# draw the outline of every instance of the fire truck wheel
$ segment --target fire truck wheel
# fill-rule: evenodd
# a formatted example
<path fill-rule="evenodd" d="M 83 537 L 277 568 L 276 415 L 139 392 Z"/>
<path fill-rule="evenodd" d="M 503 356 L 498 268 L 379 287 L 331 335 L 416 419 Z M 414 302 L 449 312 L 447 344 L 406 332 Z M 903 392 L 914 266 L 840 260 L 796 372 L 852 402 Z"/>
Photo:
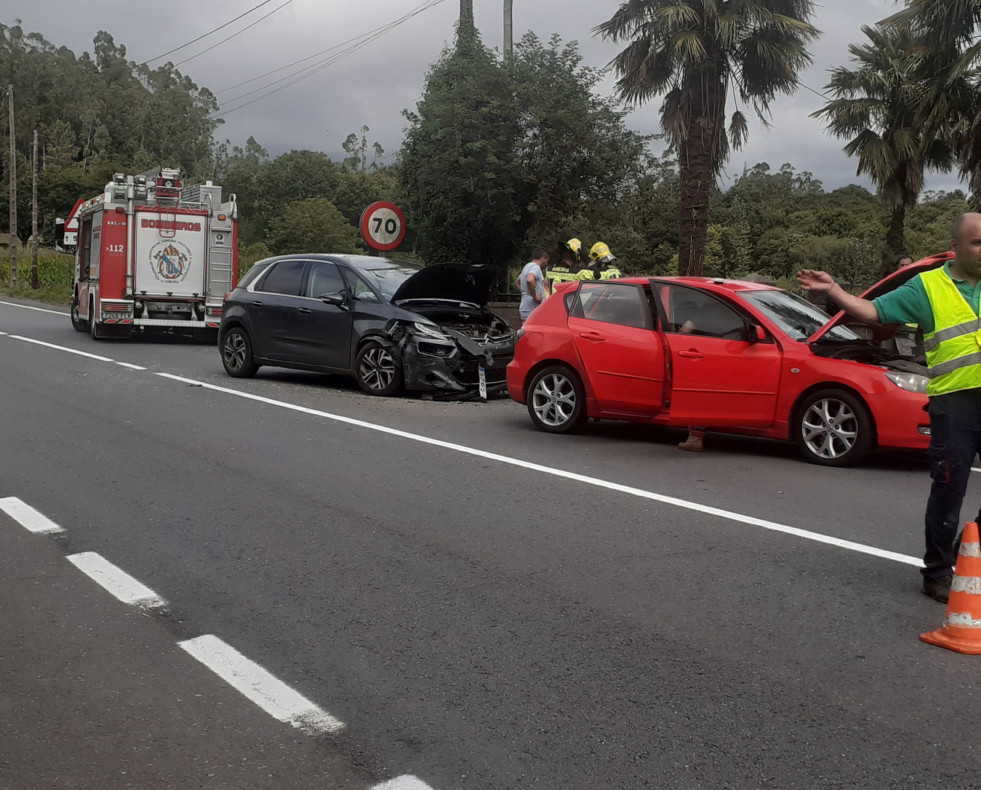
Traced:
<path fill-rule="evenodd" d="M 73 298 L 71 306 L 71 323 L 76 332 L 88 332 L 88 322 L 80 318 L 80 309 L 77 296 L 77 293 Z"/>
<path fill-rule="evenodd" d="M 220 347 L 223 366 L 228 374 L 233 377 L 244 378 L 253 376 L 259 367 L 254 360 L 251 343 L 247 333 L 242 327 L 234 326 L 226 331 L 220 341 Z"/>
<path fill-rule="evenodd" d="M 399 393 L 403 386 L 403 372 L 401 356 L 391 344 L 378 340 L 367 340 L 357 354 L 355 366 L 355 375 L 358 384 L 363 391 L 371 395 L 387 397 Z"/>

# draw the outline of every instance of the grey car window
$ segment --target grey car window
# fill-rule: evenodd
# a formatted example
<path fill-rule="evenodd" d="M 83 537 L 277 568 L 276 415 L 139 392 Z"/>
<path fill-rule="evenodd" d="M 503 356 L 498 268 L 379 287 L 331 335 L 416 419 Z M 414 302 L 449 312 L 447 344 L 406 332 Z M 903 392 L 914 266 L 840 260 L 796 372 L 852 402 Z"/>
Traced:
<path fill-rule="evenodd" d="M 305 261 L 301 260 L 285 260 L 277 263 L 270 267 L 270 271 L 266 275 L 257 285 L 256 291 L 296 296 L 300 295 Z"/>
<path fill-rule="evenodd" d="M 341 292 L 346 287 L 337 266 L 332 262 L 315 261 L 312 266 L 307 289 L 304 295 L 308 297 L 317 298 L 325 294 L 331 294 Z"/>
<path fill-rule="evenodd" d="M 631 283 L 616 284 L 608 282 L 597 283 L 583 283 L 579 291 L 582 315 L 585 319 L 637 328 L 647 328 L 649 324 L 649 306 L 640 289 Z"/>
<path fill-rule="evenodd" d="M 739 313 L 710 294 L 691 288 L 667 285 L 662 287 L 661 298 L 667 317 L 665 331 L 672 333 L 688 334 L 712 337 L 744 339 L 746 335 L 746 321 Z"/>

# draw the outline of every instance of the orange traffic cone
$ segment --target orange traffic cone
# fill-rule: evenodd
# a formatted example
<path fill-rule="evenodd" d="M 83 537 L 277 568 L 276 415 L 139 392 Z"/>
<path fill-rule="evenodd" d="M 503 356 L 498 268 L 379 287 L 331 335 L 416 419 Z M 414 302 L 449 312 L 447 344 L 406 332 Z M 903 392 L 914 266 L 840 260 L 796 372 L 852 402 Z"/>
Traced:
<path fill-rule="evenodd" d="M 978 524 L 970 521 L 964 526 L 944 623 L 940 629 L 920 635 L 923 641 L 965 654 L 981 654 L 981 547 Z"/>

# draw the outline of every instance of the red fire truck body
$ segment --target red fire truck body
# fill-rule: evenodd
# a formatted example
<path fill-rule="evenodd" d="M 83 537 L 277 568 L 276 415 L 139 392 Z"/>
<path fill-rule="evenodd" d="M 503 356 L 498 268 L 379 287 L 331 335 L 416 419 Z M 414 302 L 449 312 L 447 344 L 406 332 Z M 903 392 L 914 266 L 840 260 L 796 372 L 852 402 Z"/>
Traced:
<path fill-rule="evenodd" d="M 102 194 L 84 202 L 78 212 L 79 229 L 75 263 L 72 323 L 77 331 L 89 331 L 93 338 L 129 336 L 134 329 L 153 327 L 189 330 L 198 338 L 217 337 L 224 295 L 236 286 L 238 275 L 237 242 L 237 209 L 234 195 L 226 202 L 221 202 L 221 187 L 208 183 L 183 188 L 177 170 L 160 170 L 156 177 L 115 175 Z"/>

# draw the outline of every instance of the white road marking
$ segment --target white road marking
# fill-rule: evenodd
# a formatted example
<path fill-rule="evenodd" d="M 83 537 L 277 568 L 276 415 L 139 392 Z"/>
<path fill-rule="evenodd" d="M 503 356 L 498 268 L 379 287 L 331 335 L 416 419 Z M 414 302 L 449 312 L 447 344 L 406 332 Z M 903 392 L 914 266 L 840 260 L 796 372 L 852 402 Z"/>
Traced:
<path fill-rule="evenodd" d="M 370 788 L 370 790 L 433 790 L 430 786 L 413 776 L 409 775 L 405 775 L 381 784 L 376 785 Z"/>
<path fill-rule="evenodd" d="M 8 516 L 17 521 L 29 531 L 40 534 L 64 532 L 63 528 L 35 509 L 18 498 L 14 497 L 0 498 L 0 510 L 4 511 Z"/>
<path fill-rule="evenodd" d="M 166 606 L 166 601 L 149 588 L 95 552 L 85 552 L 67 556 L 68 560 L 119 600 L 124 603 L 146 609 Z"/>
<path fill-rule="evenodd" d="M 141 366 L 130 363 L 122 362 L 117 360 L 113 360 L 116 364 L 122 367 L 130 369 L 140 371 L 144 371 L 148 368 Z"/>
<path fill-rule="evenodd" d="M 154 375 L 234 396 L 374 431 L 524 469 L 677 507 L 851 551 L 918 567 L 923 567 L 920 558 L 874 547 L 710 506 L 633 487 L 623 485 L 461 445 L 285 402 L 163 372 L 158 372 Z M 101 361 L 116 362 L 110 359 L 64 347 L 12 335 L 11 337 L 55 349 L 90 357 Z"/>
<path fill-rule="evenodd" d="M 68 313 L 61 311 L 25 305 L 3 301 L 0 301 L 0 304 L 13 307 L 29 310 L 54 314 L 64 317 L 68 317 Z"/>
<path fill-rule="evenodd" d="M 334 734 L 344 728 L 344 724 L 288 686 L 259 665 L 253 662 L 214 635 L 204 635 L 196 638 L 180 642 L 179 646 L 207 667 L 250 700 L 277 720 L 288 723 L 297 728 L 318 733 Z"/>
<path fill-rule="evenodd" d="M 158 376 L 289 410 L 295 411 L 461 453 L 620 493 L 718 517 L 729 520 L 897 562 L 922 567 L 920 558 L 886 550 L 714 507 L 629 486 L 603 480 L 473 448 L 310 408 L 288 403 L 171 374 L 159 372 Z"/>
<path fill-rule="evenodd" d="M 114 359 L 95 354 L 38 340 L 17 335 L 9 335 L 11 338 L 37 345 L 57 350 L 65 351 L 69 353 L 103 362 L 112 363 L 116 361 Z"/>

